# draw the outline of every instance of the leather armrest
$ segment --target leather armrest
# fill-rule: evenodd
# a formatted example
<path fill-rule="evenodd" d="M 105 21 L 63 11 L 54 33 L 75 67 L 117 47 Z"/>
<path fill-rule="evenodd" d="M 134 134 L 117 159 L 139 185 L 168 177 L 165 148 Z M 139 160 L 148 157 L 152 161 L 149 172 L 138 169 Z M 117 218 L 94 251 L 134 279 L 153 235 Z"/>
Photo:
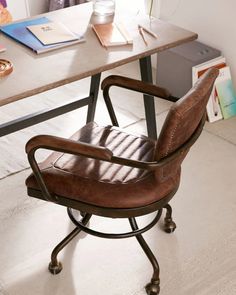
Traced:
<path fill-rule="evenodd" d="M 110 161 L 113 155 L 111 151 L 103 147 L 94 146 L 89 144 L 84 143 L 49 135 L 39 135 L 32 138 L 27 142 L 26 147 L 26 152 L 28 155 L 28 159 L 39 186 L 44 194 L 46 200 L 53 202 L 57 202 L 56 197 L 49 192 L 47 187 L 42 176 L 40 169 L 37 162 L 35 158 L 35 154 L 36 150 L 42 148 L 60 152 L 72 154 L 77 155 L 81 155 L 101 160 L 105 160 Z"/>
<path fill-rule="evenodd" d="M 101 87 L 104 92 L 108 92 L 110 87 L 112 86 L 116 86 L 131 90 L 132 90 L 146 94 L 151 95 L 158 97 L 167 99 L 171 96 L 168 90 L 165 89 L 152 84 L 148 83 L 138 80 L 121 76 L 116 75 L 112 75 L 105 78 L 102 82 Z"/>
<path fill-rule="evenodd" d="M 71 140 L 54 136 L 46 135 L 39 135 L 30 139 L 26 145 L 26 153 L 35 152 L 37 149 L 42 148 L 76 155 L 81 155 L 102 160 L 111 160 L 113 153 L 108 149 L 103 147 L 91 145 L 86 143 Z"/>

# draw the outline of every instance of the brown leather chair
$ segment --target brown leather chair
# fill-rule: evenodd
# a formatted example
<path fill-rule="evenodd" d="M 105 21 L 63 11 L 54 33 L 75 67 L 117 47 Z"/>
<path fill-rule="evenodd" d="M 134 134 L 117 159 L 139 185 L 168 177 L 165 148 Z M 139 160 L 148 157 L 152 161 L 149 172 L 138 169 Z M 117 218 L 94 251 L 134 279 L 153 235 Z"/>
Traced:
<path fill-rule="evenodd" d="M 56 274 L 61 271 L 62 265 L 57 259 L 57 255 L 81 230 L 99 237 L 112 238 L 123 238 L 135 236 L 153 266 L 153 274 L 151 280 L 146 287 L 147 294 L 158 294 L 160 290 L 159 283 L 159 269 L 158 262 L 143 238 L 141 234 L 156 224 L 162 213 L 164 207 L 167 211 L 164 224 L 166 232 L 172 232 L 176 226 L 171 217 L 172 209 L 168 203 L 177 191 L 180 183 L 181 165 L 190 148 L 199 136 L 205 123 L 206 107 L 214 82 L 218 74 L 218 69 L 209 69 L 199 80 L 191 90 L 171 107 L 163 126 L 158 140 L 154 140 L 142 135 L 138 136 L 114 126 L 99 126 L 94 123 L 87 124 L 69 139 L 46 135 L 40 135 L 33 138 L 26 144 L 26 150 L 33 173 L 26 180 L 29 196 L 52 202 L 56 204 L 66 206 L 70 218 L 76 227 L 65 239 L 54 248 L 49 266 L 50 273 Z M 110 101 L 109 92 L 110 87 L 114 85 L 150 94 L 168 99 L 169 95 L 167 91 L 158 87 L 128 78 L 116 76 L 110 76 L 103 81 L 102 86 L 104 96 L 113 124 L 117 125 L 115 114 Z M 111 234 L 98 232 L 91 229 L 86 225 L 93 214 L 105 217 L 116 218 L 128 218 L 133 231 L 119 234 Z M 135 218 L 152 212 L 157 212 L 152 222 L 143 228 L 139 229 Z M 55 151 L 44 162 L 38 165 L 35 159 L 35 151 L 41 148 Z M 77 220 L 72 209 L 79 210 L 82 214 L 81 220 Z"/>

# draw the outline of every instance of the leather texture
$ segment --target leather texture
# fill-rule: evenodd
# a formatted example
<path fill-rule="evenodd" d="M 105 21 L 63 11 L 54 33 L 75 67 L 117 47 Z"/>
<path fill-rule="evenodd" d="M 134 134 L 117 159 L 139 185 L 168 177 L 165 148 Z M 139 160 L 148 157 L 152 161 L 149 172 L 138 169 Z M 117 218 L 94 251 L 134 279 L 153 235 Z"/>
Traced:
<path fill-rule="evenodd" d="M 205 113 L 208 100 L 213 88 L 214 82 L 218 75 L 218 70 L 213 68 L 212 68 L 203 75 L 186 95 L 173 104 L 162 127 L 158 140 L 155 158 L 158 161 L 163 158 L 164 158 L 172 153 L 182 146 L 192 135 L 196 129 Z M 175 174 L 177 170 L 181 168 L 181 164 L 188 152 L 187 150 L 181 154 L 173 161 L 168 165 L 161 170 L 163 171 L 157 171 L 158 176 L 160 181 L 164 181 L 171 174 Z"/>
<path fill-rule="evenodd" d="M 154 173 L 148 171 L 108 162 L 91 159 L 81 156 L 77 156 L 66 154 L 53 153 L 45 162 L 40 165 L 43 178 L 50 192 L 54 193 L 61 196 L 74 199 L 94 205 L 113 208 L 130 208 L 143 206 L 154 202 L 168 194 L 172 189 L 178 185 L 179 179 L 179 175 L 163 184 L 160 188 L 158 184 Z M 156 147 L 156 142 L 144 136 L 138 136 L 133 134 L 129 134 L 116 127 L 107 126 L 105 127 L 99 126 L 95 123 L 90 123 L 85 126 L 71 138 L 71 140 L 89 143 L 93 145 L 106 147 L 113 152 L 114 156 L 120 156 L 134 160 L 149 161 L 153 161 Z M 33 188 L 38 188 L 35 178 L 32 174 L 26 181 L 27 186 Z"/>
<path fill-rule="evenodd" d="M 171 162 L 160 168 L 158 168 L 154 171 L 149 171 L 85 157 L 55 152 L 46 160 L 40 165 L 41 173 L 49 191 L 53 194 L 80 201 L 89 204 L 109 208 L 135 208 L 149 205 L 163 198 L 176 189 L 179 185 L 180 180 L 181 164 L 189 150 L 185 150 Z M 91 122 L 74 134 L 71 140 L 108 148 L 114 156 L 126 158 L 141 161 L 159 161 L 172 153 L 184 144 L 192 135 L 196 129 L 205 113 L 205 108 L 215 80 L 218 74 L 217 70 L 211 68 L 185 96 L 172 106 L 162 128 L 159 139 L 155 141 L 144 136 L 130 134 L 123 130 L 116 127 L 108 126 L 104 127 Z M 37 182 L 33 174 L 31 174 L 26 181 L 26 185 L 30 188 L 39 189 Z"/>

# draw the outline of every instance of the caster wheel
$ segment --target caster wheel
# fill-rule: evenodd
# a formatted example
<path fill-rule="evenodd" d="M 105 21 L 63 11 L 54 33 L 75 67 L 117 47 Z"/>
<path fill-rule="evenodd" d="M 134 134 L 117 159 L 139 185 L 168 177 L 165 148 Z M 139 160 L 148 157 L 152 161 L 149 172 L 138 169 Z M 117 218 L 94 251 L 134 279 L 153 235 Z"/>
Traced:
<path fill-rule="evenodd" d="M 55 275 L 61 272 L 62 268 L 63 268 L 61 263 L 59 262 L 55 265 L 52 264 L 52 262 L 50 262 L 48 268 L 50 272 L 54 275 Z"/>
<path fill-rule="evenodd" d="M 147 295 L 158 295 L 160 291 L 160 289 L 159 282 L 149 282 L 151 283 L 147 284 L 145 288 L 146 290 Z"/>
<path fill-rule="evenodd" d="M 171 233 L 175 231 L 176 227 L 175 221 L 174 223 L 173 220 L 169 218 L 165 218 L 164 231 L 167 233 Z"/>

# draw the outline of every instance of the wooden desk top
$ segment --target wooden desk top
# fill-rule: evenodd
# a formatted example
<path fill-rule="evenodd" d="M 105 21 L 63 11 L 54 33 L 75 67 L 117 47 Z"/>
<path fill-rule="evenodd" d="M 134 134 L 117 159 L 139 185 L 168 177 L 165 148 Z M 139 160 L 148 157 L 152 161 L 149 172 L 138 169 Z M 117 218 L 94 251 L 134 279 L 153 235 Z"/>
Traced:
<path fill-rule="evenodd" d="M 138 31 L 138 24 L 149 25 L 149 18 L 145 16 L 137 15 L 116 11 L 116 19 L 121 20 L 126 26 L 134 41 L 132 46 L 129 45 L 106 49 L 102 47 L 88 23 L 96 23 L 100 18 L 92 16 L 92 7 L 91 3 L 87 3 L 44 14 L 51 19 L 61 21 L 71 29 L 78 32 L 83 32 L 87 29 L 85 36 L 87 38 L 85 43 L 78 44 L 38 55 L 28 48 L 1 34 L 1 43 L 7 47 L 7 51 L 0 54 L 0 59 L 8 59 L 13 63 L 14 67 L 13 73 L 6 77 L 0 79 L 0 106 L 56 87 L 99 73 L 155 53 L 181 44 L 193 40 L 197 38 L 197 34 L 164 22 L 156 20 L 152 22 L 152 29 L 158 36 L 158 40 L 147 35 L 148 46 L 145 45 Z"/>

